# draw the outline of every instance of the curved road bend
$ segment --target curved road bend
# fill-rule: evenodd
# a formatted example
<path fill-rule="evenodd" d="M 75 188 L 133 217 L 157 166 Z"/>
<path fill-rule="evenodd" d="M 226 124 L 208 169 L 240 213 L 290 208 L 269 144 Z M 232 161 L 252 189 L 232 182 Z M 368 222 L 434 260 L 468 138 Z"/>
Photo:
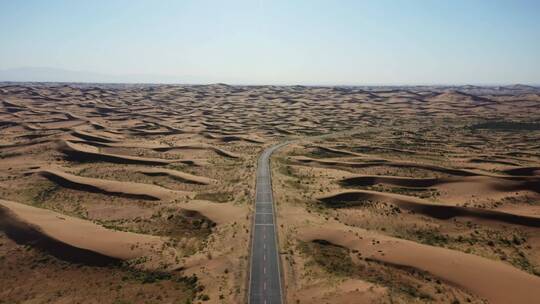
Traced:
<path fill-rule="evenodd" d="M 249 286 L 249 304 L 282 304 L 282 287 L 281 283 L 279 249 L 277 239 L 277 235 L 272 192 L 270 165 L 270 156 L 274 151 L 288 143 L 287 142 L 272 146 L 263 151 L 258 161 L 256 183 L 256 189 L 255 208 L 252 233 L 252 241 Z"/>

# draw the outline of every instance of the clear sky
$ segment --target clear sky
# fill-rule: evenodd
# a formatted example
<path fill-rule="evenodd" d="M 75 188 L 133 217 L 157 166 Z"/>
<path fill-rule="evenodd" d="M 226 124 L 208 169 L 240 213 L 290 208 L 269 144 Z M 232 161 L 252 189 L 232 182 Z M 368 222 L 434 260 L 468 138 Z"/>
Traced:
<path fill-rule="evenodd" d="M 47 67 L 121 75 L 140 74 L 181 76 L 196 81 L 257 84 L 500 84 L 518 83 L 540 84 L 540 1 L 455 0 L 335 1 L 297 0 L 207 1 L 203 0 L 151 1 L 81 1 L 22 1 L 0 0 L 0 69 L 24 67 Z"/>

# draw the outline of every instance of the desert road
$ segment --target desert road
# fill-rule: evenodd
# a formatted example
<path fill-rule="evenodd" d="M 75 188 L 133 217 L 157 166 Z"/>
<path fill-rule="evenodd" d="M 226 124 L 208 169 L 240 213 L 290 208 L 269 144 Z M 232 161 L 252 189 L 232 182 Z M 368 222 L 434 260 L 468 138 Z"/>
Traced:
<path fill-rule="evenodd" d="M 279 251 L 277 241 L 277 236 L 272 191 L 270 165 L 270 157 L 273 152 L 287 143 L 282 143 L 268 148 L 262 153 L 258 161 L 257 175 L 256 180 L 256 188 L 255 209 L 252 234 L 251 263 L 249 289 L 249 304 L 271 304 L 282 303 L 282 287 L 281 283 Z"/>

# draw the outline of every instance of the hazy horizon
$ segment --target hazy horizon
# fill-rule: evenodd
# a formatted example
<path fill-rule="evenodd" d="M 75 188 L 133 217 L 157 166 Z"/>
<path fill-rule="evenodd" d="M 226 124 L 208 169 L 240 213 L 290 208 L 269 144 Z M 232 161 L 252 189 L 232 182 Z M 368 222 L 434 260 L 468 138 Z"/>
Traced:
<path fill-rule="evenodd" d="M 4 45 L 0 50 L 0 81 L 55 81 L 94 82 L 126 82 L 203 84 L 212 83 L 272 85 L 483 85 L 540 84 L 540 41 L 539 37 L 540 21 L 534 14 L 540 10 L 540 3 L 533 1 L 454 1 L 450 3 L 417 1 L 335 1 L 301 1 L 292 3 L 285 1 L 235 1 L 224 3 L 216 1 L 153 2 L 139 1 L 118 1 L 91 3 L 60 1 L 43 2 L 30 1 L 22 3 L 0 2 L 0 25 L 7 30 L 0 33 Z"/>
<path fill-rule="evenodd" d="M 374 86 L 386 86 L 390 87 L 397 86 L 431 86 L 435 87 L 439 86 L 443 87 L 462 86 L 502 86 L 525 85 L 529 86 L 540 87 L 540 83 L 517 83 L 512 82 L 504 83 L 304 83 L 281 83 L 277 82 L 271 83 L 229 82 L 224 82 L 217 79 L 212 80 L 168 75 L 134 74 L 107 74 L 88 71 L 79 71 L 46 67 L 22 67 L 12 69 L 0 70 L 0 82 L 28 83 L 62 83 L 117 84 L 167 84 L 190 85 L 204 85 L 217 84 L 236 85 L 257 86 L 261 85 L 290 86 L 315 86 L 330 87 L 349 86 L 353 87 Z M 47 76 L 43 75 L 47 72 Z"/>

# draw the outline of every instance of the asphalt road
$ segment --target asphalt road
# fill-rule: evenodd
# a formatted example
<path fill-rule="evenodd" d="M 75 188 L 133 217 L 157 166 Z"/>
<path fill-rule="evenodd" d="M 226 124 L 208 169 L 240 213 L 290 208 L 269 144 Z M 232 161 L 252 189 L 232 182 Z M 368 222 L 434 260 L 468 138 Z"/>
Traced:
<path fill-rule="evenodd" d="M 287 143 L 284 143 L 267 148 L 262 153 L 258 161 L 255 207 L 252 236 L 251 261 L 249 295 L 249 304 L 282 304 L 282 288 L 281 281 L 279 251 L 277 243 L 277 236 L 272 193 L 271 179 L 269 159 L 271 155 L 274 151 Z"/>

